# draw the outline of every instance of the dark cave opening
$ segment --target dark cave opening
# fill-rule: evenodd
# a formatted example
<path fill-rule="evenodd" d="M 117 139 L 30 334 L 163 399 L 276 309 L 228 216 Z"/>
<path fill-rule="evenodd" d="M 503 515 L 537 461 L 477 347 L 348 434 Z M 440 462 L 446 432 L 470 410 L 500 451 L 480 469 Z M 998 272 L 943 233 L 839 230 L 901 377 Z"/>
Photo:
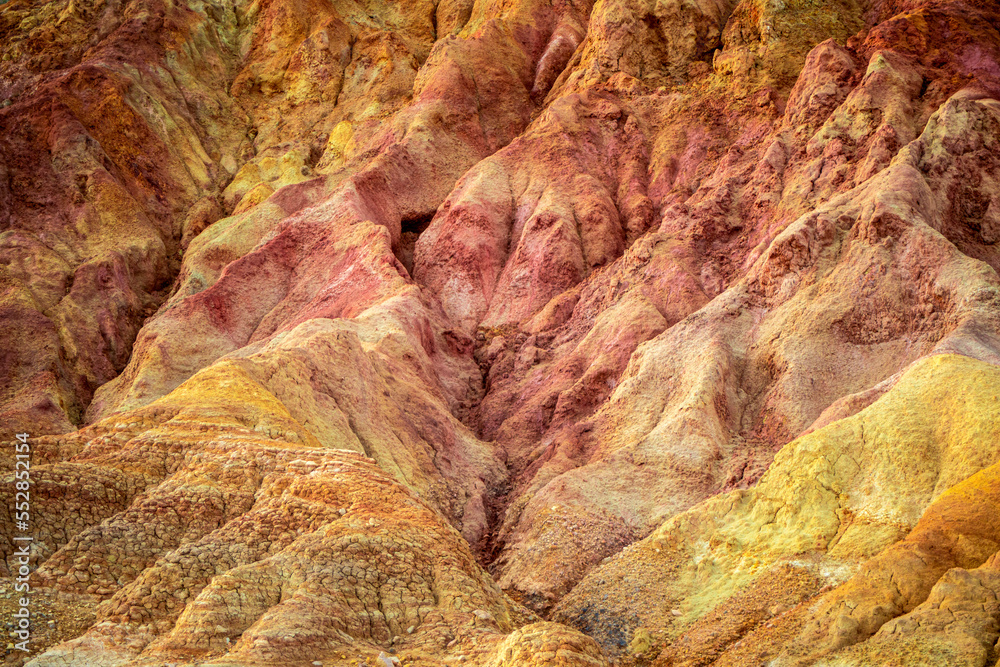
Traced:
<path fill-rule="evenodd" d="M 426 215 L 405 219 L 401 223 L 401 234 L 399 243 L 395 253 L 397 257 L 412 277 L 415 246 L 418 238 L 428 227 L 434 217 L 434 213 Z"/>

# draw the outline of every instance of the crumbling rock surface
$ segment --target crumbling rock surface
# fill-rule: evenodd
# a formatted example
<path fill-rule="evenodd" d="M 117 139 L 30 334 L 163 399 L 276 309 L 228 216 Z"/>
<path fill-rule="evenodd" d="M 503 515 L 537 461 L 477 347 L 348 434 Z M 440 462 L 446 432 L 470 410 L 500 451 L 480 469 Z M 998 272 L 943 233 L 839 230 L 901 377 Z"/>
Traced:
<path fill-rule="evenodd" d="M 752 665 L 997 665 L 1000 431 L 1000 4 L 967 0 L 561 0 L 354 2 L 335 0 L 10 0 L 0 6 L 0 427 L 4 488 L 13 488 L 14 433 L 31 434 L 32 590 L 52 622 L 36 624 L 29 656 L 8 646 L 7 665 Z M 0 513 L 4 611 L 15 603 L 15 514 Z"/>

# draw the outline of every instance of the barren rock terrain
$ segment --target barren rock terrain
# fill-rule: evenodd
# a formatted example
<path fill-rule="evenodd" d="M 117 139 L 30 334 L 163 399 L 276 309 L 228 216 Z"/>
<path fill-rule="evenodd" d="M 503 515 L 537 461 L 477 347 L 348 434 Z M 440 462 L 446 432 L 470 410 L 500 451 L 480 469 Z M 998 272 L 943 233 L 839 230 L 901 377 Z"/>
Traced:
<path fill-rule="evenodd" d="M 31 535 L 31 651 L 9 636 L 3 664 L 35 667 L 478 666 L 482 667 L 1000 665 L 1000 1 L 988 0 L 8 0 L 0 5 L 0 339 L 0 612 L 8 634 L 22 593 L 16 591 L 18 536 Z M 16 434 L 30 434 L 30 527 L 15 512 Z"/>

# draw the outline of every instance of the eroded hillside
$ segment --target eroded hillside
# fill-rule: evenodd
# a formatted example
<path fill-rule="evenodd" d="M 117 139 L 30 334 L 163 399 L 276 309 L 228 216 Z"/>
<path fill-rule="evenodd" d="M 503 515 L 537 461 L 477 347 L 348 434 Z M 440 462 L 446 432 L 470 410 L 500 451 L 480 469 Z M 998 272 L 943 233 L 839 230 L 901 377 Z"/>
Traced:
<path fill-rule="evenodd" d="M 0 6 L 0 431 L 5 488 L 14 489 L 15 433 L 31 434 L 32 654 L 7 647 L 6 665 L 58 666 L 575 665 L 1000 665 L 1000 4 L 992 0 L 606 0 L 12 0 Z M 0 515 L 4 616 L 15 607 L 17 528 L 12 498 Z"/>

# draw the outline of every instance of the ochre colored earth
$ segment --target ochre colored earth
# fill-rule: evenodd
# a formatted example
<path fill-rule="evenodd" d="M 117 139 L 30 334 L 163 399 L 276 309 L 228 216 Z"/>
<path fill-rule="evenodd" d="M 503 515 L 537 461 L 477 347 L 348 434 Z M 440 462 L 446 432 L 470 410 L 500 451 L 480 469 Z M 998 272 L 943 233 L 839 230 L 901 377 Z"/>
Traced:
<path fill-rule="evenodd" d="M 0 618 L 7 636 L 4 665 L 42 667 L 394 667 L 1000 666 L 1000 0 L 0 0 L 0 485 Z M 27 653 L 17 647 L 18 573 L 22 537 L 30 536 L 31 637 Z M 15 497 L 18 433 L 30 443 L 30 521 L 20 525 Z"/>

